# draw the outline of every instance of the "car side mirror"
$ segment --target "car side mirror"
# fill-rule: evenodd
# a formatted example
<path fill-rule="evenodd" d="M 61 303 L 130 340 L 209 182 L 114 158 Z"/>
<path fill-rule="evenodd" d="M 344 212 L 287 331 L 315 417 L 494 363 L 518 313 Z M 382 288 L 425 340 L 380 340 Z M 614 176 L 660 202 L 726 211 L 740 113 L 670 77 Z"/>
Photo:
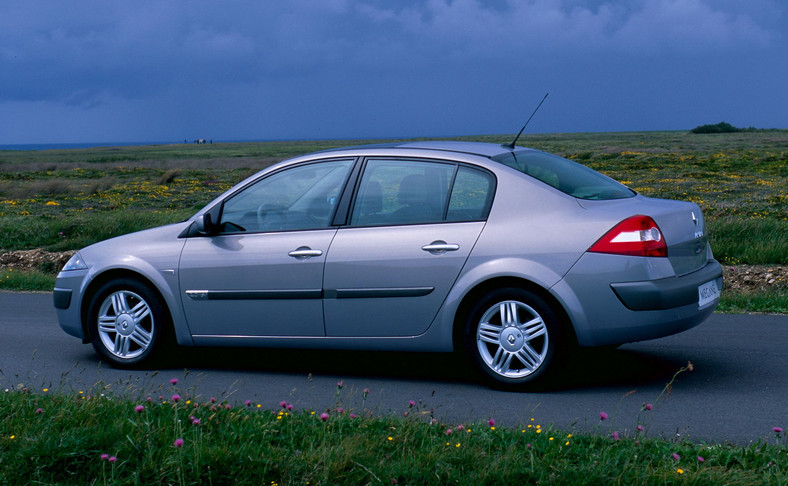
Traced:
<path fill-rule="evenodd" d="M 197 217 L 194 224 L 194 232 L 199 235 L 203 236 L 207 236 L 213 233 L 212 232 L 211 229 L 213 225 L 212 223 L 210 214 L 206 213 Z"/>
<path fill-rule="evenodd" d="M 211 236 L 219 233 L 221 228 L 219 224 L 217 224 L 219 214 L 221 210 L 221 205 L 198 216 L 195 219 L 193 227 L 192 235 L 207 236 Z"/>

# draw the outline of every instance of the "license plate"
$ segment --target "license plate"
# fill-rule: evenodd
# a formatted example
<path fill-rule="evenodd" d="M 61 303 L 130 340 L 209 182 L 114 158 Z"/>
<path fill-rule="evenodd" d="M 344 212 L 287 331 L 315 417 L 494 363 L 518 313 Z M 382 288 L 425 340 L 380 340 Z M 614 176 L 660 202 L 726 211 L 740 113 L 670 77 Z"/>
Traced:
<path fill-rule="evenodd" d="M 716 281 L 712 280 L 698 287 L 699 301 L 699 308 L 702 308 L 718 299 L 720 295 L 720 291 L 717 286 Z"/>

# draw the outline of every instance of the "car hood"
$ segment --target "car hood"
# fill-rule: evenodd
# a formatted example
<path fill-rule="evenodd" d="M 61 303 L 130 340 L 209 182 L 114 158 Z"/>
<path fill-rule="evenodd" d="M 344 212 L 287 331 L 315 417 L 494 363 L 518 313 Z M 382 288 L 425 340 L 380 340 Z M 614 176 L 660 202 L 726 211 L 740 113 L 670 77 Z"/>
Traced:
<path fill-rule="evenodd" d="M 88 267 L 100 267 L 104 268 L 113 267 L 119 268 L 130 267 L 132 261 L 146 261 L 157 268 L 176 268 L 180 252 L 186 240 L 178 236 L 190 225 L 192 221 L 185 221 L 128 234 L 109 239 L 89 246 L 79 251 Z"/>

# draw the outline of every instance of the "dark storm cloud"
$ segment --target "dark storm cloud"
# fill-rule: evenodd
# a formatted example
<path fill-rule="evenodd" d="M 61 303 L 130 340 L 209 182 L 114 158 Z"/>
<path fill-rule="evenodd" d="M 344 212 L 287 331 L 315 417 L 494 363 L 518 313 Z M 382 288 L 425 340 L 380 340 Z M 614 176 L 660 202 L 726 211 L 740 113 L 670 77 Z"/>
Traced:
<path fill-rule="evenodd" d="M 616 92 L 627 97 L 616 110 L 621 119 L 633 98 L 657 113 L 662 100 L 646 99 L 666 83 L 654 86 L 654 76 L 670 71 L 683 78 L 689 72 L 702 76 L 685 82 L 710 82 L 703 73 L 709 70 L 733 71 L 743 60 L 757 63 L 747 69 L 761 73 L 772 55 L 784 52 L 785 6 L 769 0 L 747 2 L 687 0 L 596 1 L 564 0 L 501 0 L 345 1 L 341 0 L 251 1 L 205 1 L 71 2 L 34 0 L 0 5 L 0 107 L 31 123 L 33 116 L 84 118 L 86 129 L 103 125 L 98 120 L 113 110 L 119 124 L 139 123 L 144 118 L 161 121 L 147 125 L 175 133 L 200 127 L 229 138 L 241 133 L 254 137 L 251 124 L 278 136 L 299 136 L 305 119 L 315 120 L 304 131 L 328 136 L 365 136 L 376 130 L 389 135 L 439 134 L 459 130 L 495 131 L 511 125 L 510 119 L 495 125 L 495 114 L 508 99 L 523 103 L 550 88 L 563 93 L 553 112 L 557 118 L 570 106 L 589 115 L 615 101 Z M 564 119 L 557 129 L 625 129 L 592 117 L 568 127 Z M 101 130 L 83 137 L 112 137 L 112 121 Z M 24 136 L 19 128 L 0 130 L 0 138 Z M 718 82 L 739 84 L 747 81 L 739 75 Z M 785 62 L 776 59 L 772 69 L 785 74 Z M 424 108 L 425 113 L 415 118 L 409 106 Z M 758 77 L 765 90 L 775 87 Z M 199 111 L 190 103 L 200 99 Z"/>

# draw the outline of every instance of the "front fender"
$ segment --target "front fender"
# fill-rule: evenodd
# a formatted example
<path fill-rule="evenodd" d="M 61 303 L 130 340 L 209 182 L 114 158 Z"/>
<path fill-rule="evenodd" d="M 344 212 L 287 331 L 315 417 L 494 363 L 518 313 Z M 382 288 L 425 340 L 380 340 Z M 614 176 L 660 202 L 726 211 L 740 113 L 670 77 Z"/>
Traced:
<path fill-rule="evenodd" d="M 190 346 L 194 345 L 183 311 L 179 295 L 179 282 L 177 265 L 156 266 L 147 260 L 130 255 L 124 255 L 117 263 L 99 266 L 95 265 L 90 268 L 83 281 L 78 295 L 82 296 L 83 301 L 77 303 L 82 311 L 82 321 L 86 323 L 87 302 L 83 299 L 90 298 L 99 285 L 114 278 L 131 277 L 142 279 L 154 287 L 164 300 L 169 310 L 176 339 L 179 345 Z"/>

